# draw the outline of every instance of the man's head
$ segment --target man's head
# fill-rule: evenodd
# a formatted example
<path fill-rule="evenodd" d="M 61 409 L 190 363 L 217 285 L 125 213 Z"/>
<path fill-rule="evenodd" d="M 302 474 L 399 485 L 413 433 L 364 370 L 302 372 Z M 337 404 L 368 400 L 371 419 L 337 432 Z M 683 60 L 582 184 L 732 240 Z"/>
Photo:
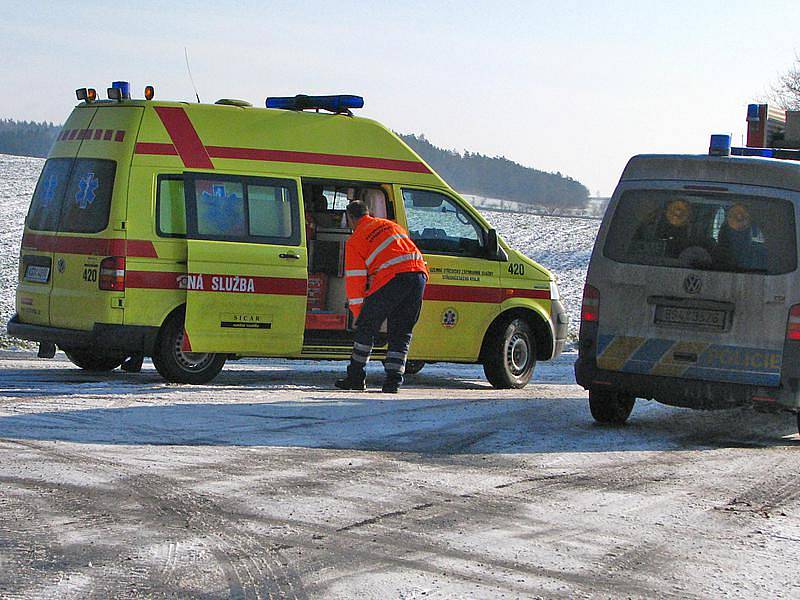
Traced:
<path fill-rule="evenodd" d="M 346 208 L 347 219 L 353 229 L 362 217 L 369 215 L 369 211 L 365 203 L 356 200 L 349 203 Z"/>

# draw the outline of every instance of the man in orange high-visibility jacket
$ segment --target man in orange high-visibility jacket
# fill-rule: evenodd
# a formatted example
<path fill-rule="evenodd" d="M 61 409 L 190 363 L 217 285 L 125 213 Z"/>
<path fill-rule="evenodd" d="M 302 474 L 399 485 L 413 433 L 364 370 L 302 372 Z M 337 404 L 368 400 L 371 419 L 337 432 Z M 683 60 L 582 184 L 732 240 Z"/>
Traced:
<path fill-rule="evenodd" d="M 346 243 L 345 278 L 349 308 L 357 319 L 353 350 L 346 377 L 335 382 L 336 387 L 343 389 L 366 390 L 365 367 L 369 359 L 375 338 L 383 322 L 387 321 L 388 348 L 385 363 L 385 378 L 381 391 L 395 394 L 402 383 L 413 328 L 419 317 L 428 272 L 422 254 L 404 229 L 394 222 L 370 216 L 366 204 L 354 200 L 347 207 L 347 218 L 353 233 Z"/>

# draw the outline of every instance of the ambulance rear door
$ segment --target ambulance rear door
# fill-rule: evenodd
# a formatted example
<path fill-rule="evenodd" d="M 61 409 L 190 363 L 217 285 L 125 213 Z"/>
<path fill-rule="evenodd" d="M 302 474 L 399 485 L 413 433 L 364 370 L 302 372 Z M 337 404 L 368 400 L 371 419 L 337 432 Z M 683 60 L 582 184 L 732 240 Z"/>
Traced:
<path fill-rule="evenodd" d="M 185 173 L 188 260 L 186 282 L 187 296 L 184 351 L 213 352 L 244 355 L 289 356 L 301 353 L 305 320 L 308 260 L 302 224 L 303 213 L 297 180 L 196 173 Z"/>

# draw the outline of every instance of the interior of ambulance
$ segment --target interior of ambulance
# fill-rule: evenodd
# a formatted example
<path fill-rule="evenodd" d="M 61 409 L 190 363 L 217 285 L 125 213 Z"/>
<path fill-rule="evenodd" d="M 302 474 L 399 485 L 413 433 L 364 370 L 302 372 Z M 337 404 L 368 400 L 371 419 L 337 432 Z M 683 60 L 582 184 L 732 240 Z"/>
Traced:
<path fill-rule="evenodd" d="M 352 333 L 347 330 L 352 329 L 345 290 L 344 271 L 345 243 L 351 233 L 345 214 L 348 203 L 355 200 L 363 201 L 369 209 L 371 215 L 394 220 L 395 212 L 385 189 L 379 184 L 371 184 L 328 181 L 304 181 L 302 187 L 305 209 L 305 225 L 308 243 L 309 269 L 306 326 L 306 343 L 323 344 L 351 343 Z"/>

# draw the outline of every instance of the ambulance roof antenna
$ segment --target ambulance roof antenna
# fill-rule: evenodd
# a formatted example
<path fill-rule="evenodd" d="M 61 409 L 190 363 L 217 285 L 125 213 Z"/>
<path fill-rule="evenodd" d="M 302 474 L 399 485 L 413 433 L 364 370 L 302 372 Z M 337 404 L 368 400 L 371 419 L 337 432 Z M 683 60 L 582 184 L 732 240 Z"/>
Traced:
<path fill-rule="evenodd" d="M 185 59 L 188 74 L 194 91 L 196 96 L 197 102 L 200 103 L 199 95 L 195 84 L 193 79 L 189 64 L 188 50 L 187 47 L 184 47 Z"/>

